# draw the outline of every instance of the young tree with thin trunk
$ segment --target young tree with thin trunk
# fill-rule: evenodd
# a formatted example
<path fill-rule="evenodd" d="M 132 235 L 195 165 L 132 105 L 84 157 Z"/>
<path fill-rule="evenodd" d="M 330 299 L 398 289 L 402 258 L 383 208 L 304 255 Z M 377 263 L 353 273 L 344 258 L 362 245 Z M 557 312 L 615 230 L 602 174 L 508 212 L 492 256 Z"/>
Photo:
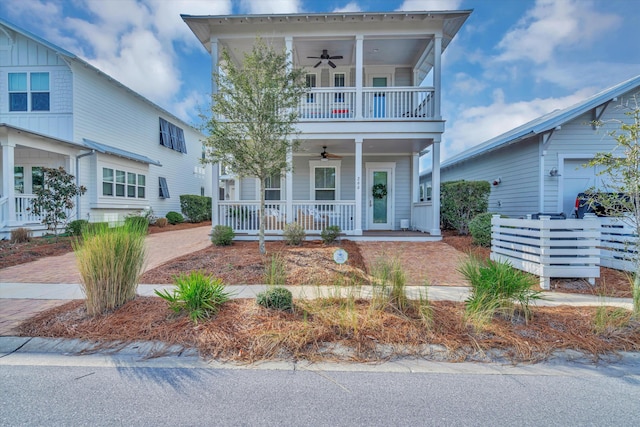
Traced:
<path fill-rule="evenodd" d="M 640 247 L 640 174 L 640 145 L 639 141 L 640 129 L 640 106 L 639 93 L 622 102 L 620 107 L 626 110 L 624 114 L 631 119 L 627 121 L 612 120 L 619 128 L 607 133 L 618 143 L 611 152 L 600 152 L 586 165 L 601 167 L 600 175 L 607 175 L 609 183 L 606 187 L 606 193 L 593 190 L 589 191 L 589 203 L 600 205 L 609 216 L 618 216 L 635 230 L 636 237 L 630 244 L 635 246 L 635 256 L 633 260 L 635 264 L 635 275 L 632 286 L 634 311 L 635 316 L 640 316 Z M 604 122 L 593 122 L 597 126 L 602 126 Z"/>
<path fill-rule="evenodd" d="M 303 79 L 303 70 L 294 69 L 285 51 L 277 51 L 258 38 L 251 51 L 245 54 L 241 64 L 237 64 L 225 48 L 221 54 L 221 72 L 213 74 L 219 91 L 212 94 L 211 118 L 207 120 L 204 129 L 208 136 L 203 144 L 208 148 L 206 161 L 212 163 L 224 162 L 237 177 L 255 177 L 260 181 L 259 236 L 259 247 L 261 255 L 266 253 L 264 238 L 265 220 L 265 184 L 269 177 L 281 174 L 291 169 L 287 161 L 287 152 L 296 150 L 299 144 L 296 138 L 297 106 L 306 89 Z"/>

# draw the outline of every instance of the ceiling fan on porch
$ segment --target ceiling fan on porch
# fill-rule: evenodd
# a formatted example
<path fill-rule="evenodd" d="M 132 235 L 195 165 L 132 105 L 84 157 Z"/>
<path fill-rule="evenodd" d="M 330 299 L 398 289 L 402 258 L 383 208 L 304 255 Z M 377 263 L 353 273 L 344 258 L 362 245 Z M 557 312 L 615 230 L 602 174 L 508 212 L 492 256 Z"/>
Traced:
<path fill-rule="evenodd" d="M 336 68 L 336 66 L 331 60 L 343 59 L 343 56 L 341 55 L 334 56 L 330 56 L 327 49 L 323 49 L 321 56 L 317 57 L 318 56 L 309 56 L 306 58 L 317 59 L 321 59 L 314 66 L 316 69 L 319 65 L 323 64 L 327 64 L 333 68 Z"/>
<path fill-rule="evenodd" d="M 340 159 L 343 157 L 327 152 L 326 149 L 328 147 L 324 146 L 323 145 L 323 150 L 320 154 L 320 160 L 323 161 L 327 161 L 333 159 Z"/>

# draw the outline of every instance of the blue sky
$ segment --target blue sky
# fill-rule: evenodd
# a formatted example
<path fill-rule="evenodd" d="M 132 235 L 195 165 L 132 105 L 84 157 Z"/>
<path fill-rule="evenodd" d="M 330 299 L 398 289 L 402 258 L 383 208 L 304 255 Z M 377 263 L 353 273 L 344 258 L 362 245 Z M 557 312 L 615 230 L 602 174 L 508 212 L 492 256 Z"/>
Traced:
<path fill-rule="evenodd" d="M 253 0 L 3 0 L 0 4 L 0 16 L 76 54 L 119 81 L 190 123 L 196 123 L 199 109 L 207 107 L 210 89 L 210 60 L 208 54 L 181 19 L 180 14 L 205 15 L 248 13 L 284 13 L 309 12 L 474 9 L 471 15 L 443 56 L 443 115 L 447 121 L 442 152 L 443 159 L 553 110 L 571 105 L 601 90 L 640 74 L 640 0 Z"/>

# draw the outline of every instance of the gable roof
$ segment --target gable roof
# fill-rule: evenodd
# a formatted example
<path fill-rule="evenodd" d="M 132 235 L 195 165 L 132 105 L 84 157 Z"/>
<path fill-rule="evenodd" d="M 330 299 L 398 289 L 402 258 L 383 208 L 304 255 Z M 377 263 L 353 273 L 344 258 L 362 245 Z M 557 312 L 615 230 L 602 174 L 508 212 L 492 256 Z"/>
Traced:
<path fill-rule="evenodd" d="M 0 17 L 0 24 L 23 36 L 31 39 L 45 46 L 59 55 L 71 61 L 74 61 L 94 71 L 117 86 L 123 89 L 132 95 L 140 99 L 155 109 L 188 127 L 193 128 L 192 126 L 168 111 L 113 78 L 74 54 L 26 30 L 7 21 Z"/>
<path fill-rule="evenodd" d="M 610 101 L 615 98 L 636 88 L 640 88 L 640 75 L 594 95 L 574 105 L 564 109 L 551 112 L 513 129 L 505 133 L 462 152 L 441 163 L 441 169 L 453 166 L 458 163 L 471 159 L 511 144 L 517 143 L 530 137 L 544 133 L 570 121 L 589 111 Z"/>

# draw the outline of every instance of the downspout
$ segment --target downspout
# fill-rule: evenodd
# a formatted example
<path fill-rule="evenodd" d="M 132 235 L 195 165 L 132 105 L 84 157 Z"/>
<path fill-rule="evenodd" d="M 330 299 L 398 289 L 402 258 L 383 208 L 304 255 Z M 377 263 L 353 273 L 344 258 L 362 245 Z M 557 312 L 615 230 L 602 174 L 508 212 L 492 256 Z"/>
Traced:
<path fill-rule="evenodd" d="M 88 156 L 95 154 L 95 150 L 90 150 L 92 151 L 76 156 L 76 167 L 75 174 L 76 186 L 79 187 L 79 159 Z M 81 219 L 80 195 L 76 195 L 76 207 L 77 219 Z"/>

